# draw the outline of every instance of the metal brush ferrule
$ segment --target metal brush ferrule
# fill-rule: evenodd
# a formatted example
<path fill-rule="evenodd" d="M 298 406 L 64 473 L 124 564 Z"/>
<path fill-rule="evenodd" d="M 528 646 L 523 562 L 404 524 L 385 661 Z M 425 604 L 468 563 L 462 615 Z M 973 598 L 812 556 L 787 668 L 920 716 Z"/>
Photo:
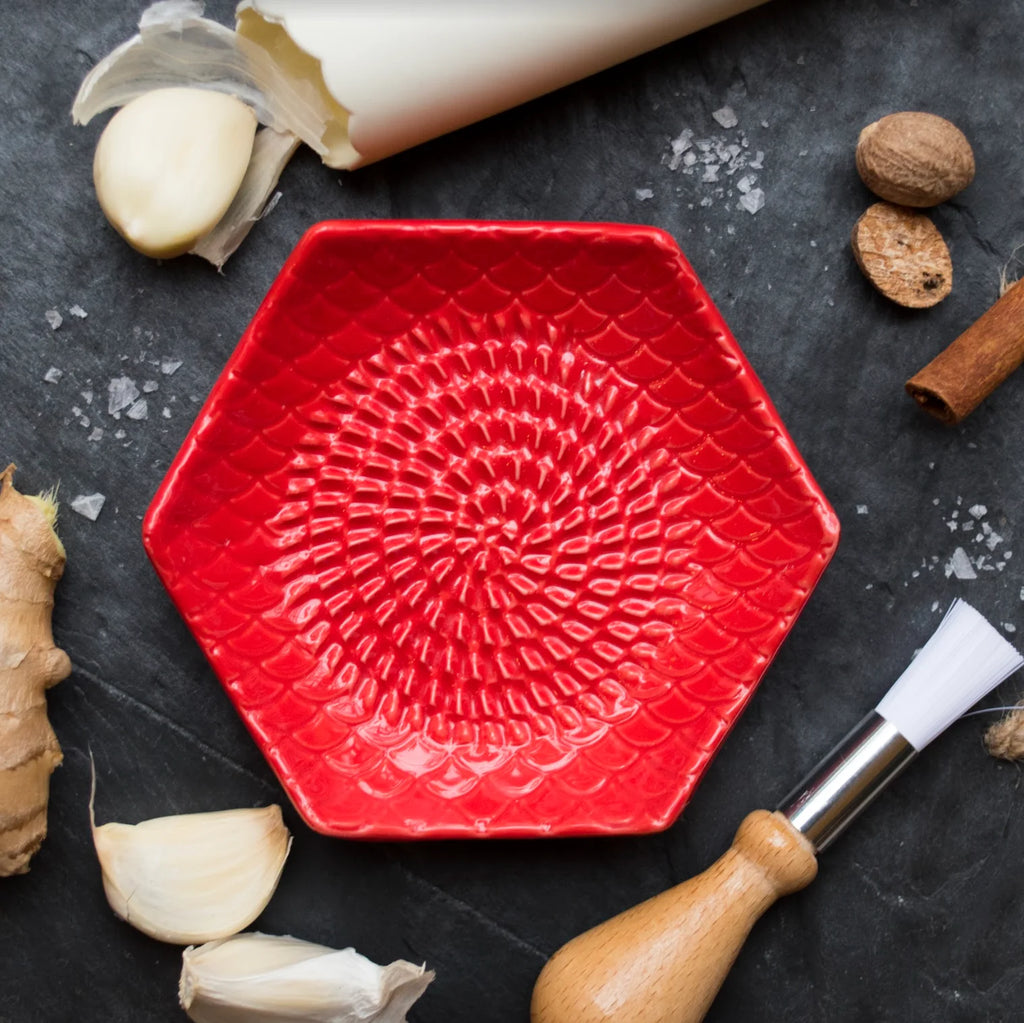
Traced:
<path fill-rule="evenodd" d="M 826 848 L 845 828 L 914 757 L 917 751 L 903 735 L 883 717 L 872 711 L 832 750 L 780 804 L 778 809 L 814 846 L 818 853 Z"/>

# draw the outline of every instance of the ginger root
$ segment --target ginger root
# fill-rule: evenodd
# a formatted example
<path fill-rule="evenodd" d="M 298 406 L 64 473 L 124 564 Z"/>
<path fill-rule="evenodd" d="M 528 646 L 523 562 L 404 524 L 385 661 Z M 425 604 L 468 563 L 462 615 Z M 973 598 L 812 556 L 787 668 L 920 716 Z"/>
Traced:
<path fill-rule="evenodd" d="M 0 877 L 27 872 L 30 858 L 38 850 L 45 836 L 50 774 L 62 760 L 60 746 L 47 718 L 45 690 L 68 676 L 72 666 L 66 653 L 54 645 L 51 624 L 54 589 L 65 568 L 65 549 L 53 529 L 57 508 L 52 498 L 21 495 L 13 486 L 13 464 L 0 473 Z"/>

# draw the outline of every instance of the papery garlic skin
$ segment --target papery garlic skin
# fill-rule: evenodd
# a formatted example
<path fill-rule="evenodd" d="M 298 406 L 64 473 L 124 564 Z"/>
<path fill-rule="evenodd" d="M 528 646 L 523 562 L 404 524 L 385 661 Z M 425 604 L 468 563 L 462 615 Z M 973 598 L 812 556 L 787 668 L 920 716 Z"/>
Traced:
<path fill-rule="evenodd" d="M 135 825 L 111 823 L 93 827 L 93 840 L 102 870 L 104 891 L 115 914 L 156 940 L 186 945 L 227 937 L 244 929 L 261 913 L 273 895 L 292 842 L 277 805 L 262 808 L 232 810 L 154 818 Z"/>
<path fill-rule="evenodd" d="M 191 88 L 170 88 L 151 91 L 129 102 L 111 120 L 98 140 L 93 169 L 97 197 L 108 220 L 133 247 L 151 257 L 169 258 L 186 252 L 219 222 L 234 199 L 248 167 L 258 122 L 252 110 L 238 99 L 223 93 Z"/>
<path fill-rule="evenodd" d="M 249 933 L 184 950 L 179 990 L 180 1003 L 194 1023 L 297 1023 L 404 1023 L 407 1012 L 434 978 L 434 974 L 401 959 L 381 967 L 350 948 L 339 950 L 293 938 Z"/>

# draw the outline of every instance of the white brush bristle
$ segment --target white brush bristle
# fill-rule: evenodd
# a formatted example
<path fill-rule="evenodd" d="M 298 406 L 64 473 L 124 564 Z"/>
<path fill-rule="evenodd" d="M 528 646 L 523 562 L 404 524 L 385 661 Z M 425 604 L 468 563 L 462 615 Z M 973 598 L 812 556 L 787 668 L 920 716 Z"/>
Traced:
<path fill-rule="evenodd" d="M 1014 671 L 1024 664 L 1024 660 L 1014 647 L 973 607 L 959 599 L 954 601 L 934 633 L 876 708 L 876 712 L 890 722 L 919 751 Z"/>

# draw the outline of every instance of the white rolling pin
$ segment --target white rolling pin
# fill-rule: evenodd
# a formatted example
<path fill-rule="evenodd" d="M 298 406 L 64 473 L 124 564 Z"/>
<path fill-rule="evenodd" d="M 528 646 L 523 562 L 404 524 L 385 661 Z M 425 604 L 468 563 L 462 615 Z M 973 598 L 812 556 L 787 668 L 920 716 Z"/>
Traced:
<path fill-rule="evenodd" d="M 336 138 L 328 164 L 348 168 L 362 166 L 527 101 L 760 4 L 765 0 L 480 0 L 435 0 L 429 4 L 402 0 L 340 0 L 298 4 L 291 0 L 243 0 L 238 9 L 238 33 L 263 43 L 272 52 L 286 39 L 317 60 L 327 92 L 348 113 L 347 136 Z"/>

